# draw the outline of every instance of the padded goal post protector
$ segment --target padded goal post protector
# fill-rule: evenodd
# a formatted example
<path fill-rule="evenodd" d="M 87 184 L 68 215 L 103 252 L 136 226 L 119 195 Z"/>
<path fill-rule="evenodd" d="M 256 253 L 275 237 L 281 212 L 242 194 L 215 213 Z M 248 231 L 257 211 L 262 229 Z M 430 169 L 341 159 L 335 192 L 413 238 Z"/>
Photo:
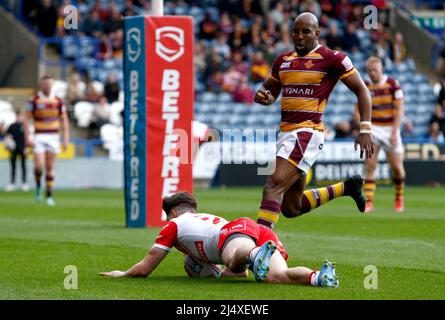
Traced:
<path fill-rule="evenodd" d="M 162 209 L 162 198 L 178 191 L 193 192 L 192 164 L 190 148 L 191 144 L 191 124 L 193 117 L 194 93 L 194 76 L 193 63 L 194 37 L 192 17 L 172 16 L 156 17 L 146 16 L 126 17 L 124 23 L 124 76 L 125 98 L 124 121 L 124 158 L 126 226 L 131 227 L 160 227 L 166 224 L 166 216 Z"/>

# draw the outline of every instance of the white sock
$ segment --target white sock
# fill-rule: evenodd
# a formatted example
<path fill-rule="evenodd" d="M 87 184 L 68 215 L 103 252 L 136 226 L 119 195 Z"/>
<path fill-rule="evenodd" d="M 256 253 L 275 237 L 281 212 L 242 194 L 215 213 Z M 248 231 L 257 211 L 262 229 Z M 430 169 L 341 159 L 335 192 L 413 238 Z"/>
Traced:
<path fill-rule="evenodd" d="M 254 260 L 256 255 L 258 252 L 260 248 L 261 247 L 255 247 L 255 248 L 251 250 L 248 256 L 249 263 L 253 263 Z"/>
<path fill-rule="evenodd" d="M 310 279 L 310 284 L 313 286 L 318 286 L 318 281 L 319 273 L 321 272 L 317 271 L 313 271 L 311 274 Z"/>

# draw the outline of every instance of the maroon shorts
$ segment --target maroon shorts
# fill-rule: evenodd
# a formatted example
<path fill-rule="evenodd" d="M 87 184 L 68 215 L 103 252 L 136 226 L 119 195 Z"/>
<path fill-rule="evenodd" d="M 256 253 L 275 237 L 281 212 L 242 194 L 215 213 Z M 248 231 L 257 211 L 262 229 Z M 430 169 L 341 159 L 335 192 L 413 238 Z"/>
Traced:
<path fill-rule="evenodd" d="M 218 248 L 220 253 L 225 241 L 230 235 L 238 233 L 249 236 L 254 239 L 257 246 L 260 246 L 266 242 L 270 240 L 274 242 L 277 246 L 278 250 L 286 261 L 288 260 L 288 255 L 283 245 L 275 233 L 270 229 L 261 225 L 259 225 L 250 218 L 240 218 L 227 224 L 221 229 L 218 244 Z"/>

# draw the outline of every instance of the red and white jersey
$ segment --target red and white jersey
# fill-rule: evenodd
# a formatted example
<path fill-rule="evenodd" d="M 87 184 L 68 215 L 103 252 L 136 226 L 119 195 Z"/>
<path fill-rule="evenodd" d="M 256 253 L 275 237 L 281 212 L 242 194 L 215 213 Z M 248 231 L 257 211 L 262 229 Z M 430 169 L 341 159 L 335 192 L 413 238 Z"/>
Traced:
<path fill-rule="evenodd" d="M 218 263 L 222 263 L 221 257 L 218 247 L 218 243 L 220 235 L 220 231 L 229 221 L 214 215 L 202 213 L 185 213 L 171 220 L 167 225 L 163 227 L 156 240 L 154 246 L 161 249 L 170 251 L 173 246 L 185 254 L 189 255 L 198 260 L 205 262 Z"/>

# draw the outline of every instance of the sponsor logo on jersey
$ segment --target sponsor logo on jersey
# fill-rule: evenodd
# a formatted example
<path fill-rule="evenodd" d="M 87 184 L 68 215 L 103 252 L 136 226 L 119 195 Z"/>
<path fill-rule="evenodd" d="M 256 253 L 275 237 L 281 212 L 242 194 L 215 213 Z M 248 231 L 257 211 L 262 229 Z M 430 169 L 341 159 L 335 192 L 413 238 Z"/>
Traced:
<path fill-rule="evenodd" d="M 311 61 L 313 60 L 310 60 L 306 62 L 305 61 L 304 65 L 307 69 L 311 69 L 314 65 L 315 64 Z"/>

